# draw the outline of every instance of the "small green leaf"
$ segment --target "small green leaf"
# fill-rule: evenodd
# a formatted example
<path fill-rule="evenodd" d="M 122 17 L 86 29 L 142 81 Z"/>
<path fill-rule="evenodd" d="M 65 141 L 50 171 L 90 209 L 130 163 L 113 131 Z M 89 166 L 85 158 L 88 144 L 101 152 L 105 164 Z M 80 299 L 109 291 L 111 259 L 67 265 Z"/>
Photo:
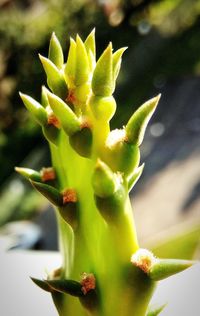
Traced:
<path fill-rule="evenodd" d="M 144 162 L 142 165 L 135 169 L 133 173 L 129 176 L 128 183 L 128 185 L 129 193 L 135 185 L 139 179 L 143 171 L 144 167 Z"/>
<path fill-rule="evenodd" d="M 75 41 L 71 38 L 70 39 L 70 44 L 69 51 L 68 55 L 67 62 L 64 69 L 64 74 L 67 82 L 70 88 L 73 87 L 74 87 L 75 74 L 76 62 L 76 47 L 77 45 Z"/>
<path fill-rule="evenodd" d="M 46 111 L 43 106 L 31 97 L 27 95 L 20 93 L 19 93 L 22 100 L 27 109 L 29 110 L 39 124 L 43 126 L 44 125 L 47 123 L 47 115 Z"/>
<path fill-rule="evenodd" d="M 98 96 L 102 96 L 106 97 L 107 96 L 111 96 L 114 90 L 113 73 L 112 66 L 112 44 L 110 43 L 98 60 L 96 66 L 94 70 L 92 81 L 92 88 L 94 95 Z"/>
<path fill-rule="evenodd" d="M 26 168 L 15 167 L 15 171 L 16 171 L 23 176 L 30 180 L 31 180 L 39 182 L 41 181 L 41 174 L 38 172 L 32 169 Z"/>
<path fill-rule="evenodd" d="M 120 70 L 121 64 L 122 56 L 124 52 L 127 48 L 128 47 L 124 47 L 119 49 L 113 54 L 113 79 L 115 82 L 117 78 Z"/>
<path fill-rule="evenodd" d="M 43 84 L 41 92 L 41 103 L 44 108 L 45 108 L 49 105 L 47 95 L 47 91 L 49 91 Z"/>
<path fill-rule="evenodd" d="M 63 204 L 63 198 L 61 193 L 55 188 L 49 185 L 42 183 L 34 181 L 30 181 L 31 183 L 37 191 L 38 191 L 50 201 L 53 205 L 58 206 L 62 206 Z"/>
<path fill-rule="evenodd" d="M 149 275 L 151 279 L 155 281 L 159 281 L 161 280 L 169 277 L 180 272 L 181 272 L 190 267 L 194 264 L 194 261 L 183 260 L 173 259 L 157 259 L 155 263 L 152 266 L 149 272 Z"/>
<path fill-rule="evenodd" d="M 166 306 L 166 304 L 163 305 L 158 307 L 150 307 L 147 313 L 147 316 L 156 316 L 160 314 L 164 309 Z"/>
<path fill-rule="evenodd" d="M 125 128 L 128 141 L 128 142 L 139 145 L 140 146 L 143 140 L 145 132 L 147 125 L 153 114 L 157 106 L 158 102 L 160 98 L 160 94 L 158 96 L 153 98 L 146 102 L 140 107 L 136 111 L 129 120 Z"/>
<path fill-rule="evenodd" d="M 50 89 L 56 94 L 63 99 L 66 99 L 67 95 L 67 90 L 68 92 L 67 86 L 62 73 L 59 70 L 53 63 L 52 61 L 47 58 L 43 57 L 44 56 L 39 55 L 39 57 L 42 63 L 44 69 L 46 73 L 47 78 L 47 82 Z"/>
<path fill-rule="evenodd" d="M 78 131 L 80 130 L 80 124 L 79 120 L 76 115 L 64 101 L 55 95 L 49 92 L 48 95 L 49 104 L 54 113 L 58 119 L 59 119 L 64 130 L 67 134 L 68 135 L 72 135 Z"/>
<path fill-rule="evenodd" d="M 48 57 L 58 68 L 59 69 L 61 69 L 63 65 L 64 61 L 63 53 L 61 45 L 59 41 L 54 32 L 53 33 L 51 37 L 49 48 L 49 52 Z"/>
<path fill-rule="evenodd" d="M 89 67 L 89 62 L 87 52 L 83 42 L 82 42 L 81 38 L 77 35 L 76 40 L 76 63 L 75 74 L 75 78 L 74 82 L 76 86 L 78 86 L 82 85 L 88 81 L 89 77 L 90 70 Z"/>
<path fill-rule="evenodd" d="M 93 29 L 86 39 L 84 43 L 86 49 L 89 55 L 89 51 L 91 51 L 94 57 L 95 60 L 96 58 L 96 51 L 95 36 L 95 29 Z"/>
<path fill-rule="evenodd" d="M 95 29 L 93 29 L 93 30 L 88 36 L 84 43 L 88 56 L 89 63 L 90 69 L 90 71 L 94 71 L 93 70 L 95 66 L 96 60 L 96 52 L 95 35 Z"/>
<path fill-rule="evenodd" d="M 62 293 L 68 294 L 76 297 L 80 297 L 84 295 L 82 291 L 82 286 L 79 282 L 72 280 L 46 280 L 45 282 L 49 285 L 52 290 Z"/>
<path fill-rule="evenodd" d="M 39 287 L 45 291 L 50 292 L 52 292 L 52 290 L 50 286 L 46 283 L 46 281 L 34 278 L 31 277 L 31 280 Z"/>
<path fill-rule="evenodd" d="M 92 183 L 94 190 L 95 195 L 100 196 L 98 197 L 104 198 L 113 195 L 116 190 L 117 190 L 117 186 L 120 185 L 120 178 L 119 180 L 120 174 L 117 178 L 117 175 L 113 173 L 111 169 L 102 161 L 99 158 L 95 167 L 92 179 Z"/>

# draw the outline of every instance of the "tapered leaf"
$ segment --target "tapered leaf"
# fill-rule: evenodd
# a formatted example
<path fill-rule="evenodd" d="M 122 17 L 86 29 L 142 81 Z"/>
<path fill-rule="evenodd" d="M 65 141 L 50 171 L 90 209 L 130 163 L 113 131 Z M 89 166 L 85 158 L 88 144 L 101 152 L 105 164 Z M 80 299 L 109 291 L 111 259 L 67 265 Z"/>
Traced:
<path fill-rule="evenodd" d="M 53 33 L 51 37 L 49 48 L 49 52 L 48 57 L 58 68 L 59 69 L 61 69 L 63 65 L 64 61 L 63 53 L 61 45 L 59 41 L 54 32 Z"/>
<path fill-rule="evenodd" d="M 82 42 L 81 38 L 77 35 L 76 40 L 76 60 L 75 75 L 75 79 L 74 81 L 76 86 L 79 86 L 87 82 L 89 78 L 90 69 L 89 66 L 89 62 L 87 52 L 83 42 Z"/>
<path fill-rule="evenodd" d="M 143 171 L 144 167 L 144 162 L 143 164 L 134 170 L 133 174 L 131 174 L 128 180 L 128 188 L 130 192 L 132 189 L 135 185 L 139 179 Z"/>
<path fill-rule="evenodd" d="M 21 98 L 23 102 L 26 107 L 31 113 L 39 124 L 43 126 L 44 125 L 47 123 L 47 115 L 46 111 L 42 105 L 31 97 L 27 95 L 20 93 L 19 93 Z"/>
<path fill-rule="evenodd" d="M 46 281 L 34 278 L 31 277 L 31 280 L 39 287 L 45 291 L 50 292 L 52 292 L 52 288 L 46 283 Z"/>
<path fill-rule="evenodd" d="M 112 44 L 110 43 L 98 60 L 96 66 L 94 70 L 92 81 L 92 88 L 94 95 L 99 96 L 111 96 L 113 92 L 114 88 L 113 76 L 112 61 Z"/>
<path fill-rule="evenodd" d="M 41 181 L 41 174 L 38 172 L 32 169 L 26 168 L 15 167 L 15 171 L 16 171 L 23 176 L 30 180 L 31 180 L 39 182 Z"/>
<path fill-rule="evenodd" d="M 53 205 L 58 206 L 62 206 L 63 204 L 63 198 L 61 193 L 55 188 L 49 185 L 42 183 L 34 181 L 31 181 L 31 183 L 36 189 L 38 191 L 50 201 Z"/>
<path fill-rule="evenodd" d="M 116 80 L 120 70 L 121 64 L 122 56 L 124 52 L 127 48 L 128 47 L 124 47 L 119 49 L 113 54 L 113 78 L 114 82 Z"/>
<path fill-rule="evenodd" d="M 58 119 L 59 119 L 64 130 L 68 135 L 72 135 L 76 132 L 80 130 L 80 123 L 76 115 L 64 101 L 55 95 L 49 92 L 48 95 L 49 104 L 54 113 Z"/>
<path fill-rule="evenodd" d="M 136 111 L 129 120 L 125 128 L 128 142 L 139 145 L 142 143 L 147 125 L 155 110 L 157 106 L 158 102 L 160 98 L 160 94 L 158 96 L 153 98 L 146 102 L 137 110 Z"/>
<path fill-rule="evenodd" d="M 147 316 L 156 316 L 160 314 L 164 309 L 166 306 L 166 304 L 163 305 L 158 307 L 153 307 L 153 306 L 149 308 L 148 313 L 147 311 Z"/>
<path fill-rule="evenodd" d="M 64 74 L 67 82 L 70 88 L 74 86 L 75 75 L 76 59 L 76 46 L 77 46 L 75 41 L 71 38 L 70 39 L 70 46 L 68 55 L 67 62 L 64 69 Z"/>
<path fill-rule="evenodd" d="M 62 293 L 68 294 L 76 297 L 80 297 L 84 295 L 82 291 L 82 286 L 79 282 L 72 280 L 46 280 L 46 282 L 52 289 L 53 290 Z"/>
<path fill-rule="evenodd" d="M 61 98 L 66 99 L 67 95 L 67 91 L 68 91 L 66 83 L 64 79 L 63 75 L 50 59 L 44 57 L 40 55 L 39 56 L 39 57 L 42 63 L 44 69 L 46 73 L 47 78 L 47 82 L 50 89 Z"/>
<path fill-rule="evenodd" d="M 151 279 L 155 281 L 159 281 L 163 279 L 167 278 L 173 275 L 183 271 L 186 269 L 187 269 L 193 265 L 195 263 L 192 261 L 185 260 L 171 259 L 157 259 L 155 263 L 152 266 L 149 272 L 149 275 Z"/>
<path fill-rule="evenodd" d="M 90 34 L 89 34 L 84 43 L 85 46 L 88 53 L 90 52 L 88 51 L 91 51 L 94 57 L 95 60 L 96 58 L 96 51 L 95 36 L 95 30 L 94 28 Z"/>

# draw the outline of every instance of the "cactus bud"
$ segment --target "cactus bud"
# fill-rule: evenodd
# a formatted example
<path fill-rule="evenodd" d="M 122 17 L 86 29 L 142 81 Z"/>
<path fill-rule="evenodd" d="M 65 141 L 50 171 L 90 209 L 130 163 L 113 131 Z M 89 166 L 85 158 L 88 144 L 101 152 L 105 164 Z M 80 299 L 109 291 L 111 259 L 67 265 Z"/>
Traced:
<path fill-rule="evenodd" d="M 38 191 L 50 201 L 53 205 L 58 206 L 62 206 L 63 204 L 63 197 L 61 193 L 55 188 L 49 185 L 42 183 L 34 181 L 31 180 L 30 182 L 37 190 Z"/>
<path fill-rule="evenodd" d="M 78 224 L 78 201 L 76 191 L 73 189 L 67 189 L 62 192 L 63 200 L 63 206 L 58 208 L 59 210 L 59 212 L 63 219 L 74 229 L 76 229 Z"/>
<path fill-rule="evenodd" d="M 143 140 L 145 132 L 147 125 L 155 110 L 157 106 L 158 102 L 160 98 L 160 94 L 158 96 L 153 98 L 146 102 L 141 106 L 136 111 L 129 120 L 125 128 L 126 134 L 126 135 L 128 142 L 140 146 Z"/>
<path fill-rule="evenodd" d="M 52 62 L 52 61 L 47 58 L 43 57 L 44 56 L 39 55 L 39 57 L 42 63 L 44 69 L 46 73 L 47 78 L 47 82 L 50 89 L 56 94 L 63 99 L 66 99 L 68 89 L 62 73 L 59 70 Z"/>
<path fill-rule="evenodd" d="M 99 96 L 108 97 L 106 96 L 111 96 L 114 90 L 113 74 L 112 65 L 112 44 L 110 43 L 98 60 L 96 66 L 94 70 L 92 81 L 92 90 L 94 95 Z"/>
<path fill-rule="evenodd" d="M 193 265 L 195 263 L 192 261 L 185 260 L 171 259 L 157 259 L 152 265 L 150 270 L 149 273 L 150 278 L 155 281 L 159 281 L 169 277 L 173 275 L 183 271 L 186 269 L 187 269 Z"/>
<path fill-rule="evenodd" d="M 25 168 L 15 167 L 15 171 L 17 172 L 28 179 L 31 180 L 38 182 L 42 181 L 41 180 L 41 174 L 38 172 L 34 170 L 27 168 Z"/>
<path fill-rule="evenodd" d="M 63 53 L 62 48 L 59 41 L 54 32 L 53 31 L 51 38 L 49 48 L 48 58 L 59 68 L 57 69 L 61 69 L 63 65 L 64 61 Z"/>
<path fill-rule="evenodd" d="M 102 161 L 98 159 L 94 172 L 92 179 L 92 183 L 94 190 L 95 194 L 100 197 L 103 198 L 113 195 L 114 193 L 117 189 L 118 184 L 118 180 L 120 185 L 120 179 L 119 181 L 117 175 L 113 173 L 111 169 Z"/>
<path fill-rule="evenodd" d="M 150 271 L 152 267 L 156 262 L 157 264 L 157 259 L 149 250 L 145 249 L 140 249 L 136 251 L 137 252 L 133 254 L 131 258 L 131 263 L 142 270 L 144 272 L 148 274 Z"/>
<path fill-rule="evenodd" d="M 27 95 L 20 93 L 19 93 L 22 100 L 25 106 L 31 113 L 39 124 L 43 126 L 44 125 L 47 123 L 47 115 L 46 111 L 40 103 L 39 103 L 31 97 Z"/>
<path fill-rule="evenodd" d="M 48 91 L 48 96 L 49 104 L 58 119 L 59 119 L 64 130 L 68 135 L 72 135 L 73 134 L 80 130 L 80 123 L 76 115 L 64 101 L 55 95 L 49 92 Z"/>

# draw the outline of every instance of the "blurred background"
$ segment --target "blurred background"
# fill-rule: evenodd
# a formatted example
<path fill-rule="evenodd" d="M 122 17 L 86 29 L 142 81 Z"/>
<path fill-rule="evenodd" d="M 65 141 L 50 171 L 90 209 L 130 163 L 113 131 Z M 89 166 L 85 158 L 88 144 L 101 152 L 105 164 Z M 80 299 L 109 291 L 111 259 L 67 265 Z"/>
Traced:
<path fill-rule="evenodd" d="M 188 245 L 187 251 L 196 246 L 200 235 L 200 26 L 200 0 L 49 0 L 0 0 L 0 232 L 2 236 L 10 236 L 10 248 L 40 249 L 57 250 L 56 225 L 53 211 L 44 198 L 34 191 L 30 185 L 14 172 L 14 165 L 37 169 L 50 165 L 49 151 L 40 129 L 23 106 L 17 91 L 23 91 L 39 100 L 42 86 L 46 79 L 38 57 L 38 52 L 47 57 L 50 36 L 54 30 L 61 43 L 66 57 L 69 45 L 69 37 L 78 33 L 84 39 L 95 26 L 98 57 L 109 41 L 112 41 L 115 50 L 123 46 L 129 46 L 124 56 L 115 96 L 118 104 L 117 114 L 112 121 L 112 128 L 124 125 L 134 110 L 149 98 L 161 92 L 162 96 L 156 113 L 150 123 L 142 148 L 142 162 L 145 161 L 145 169 L 142 177 L 132 192 L 133 203 L 139 236 L 142 247 L 161 238 L 178 238 L 180 249 L 183 241 Z"/>

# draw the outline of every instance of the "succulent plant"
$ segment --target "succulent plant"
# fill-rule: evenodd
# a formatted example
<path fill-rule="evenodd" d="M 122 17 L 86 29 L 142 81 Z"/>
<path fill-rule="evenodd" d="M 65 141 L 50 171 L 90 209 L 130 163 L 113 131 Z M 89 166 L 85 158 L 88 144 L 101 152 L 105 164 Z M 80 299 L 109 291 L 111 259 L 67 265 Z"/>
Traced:
<path fill-rule="evenodd" d="M 15 168 L 19 173 L 29 179 L 33 186 L 54 205 L 58 223 L 60 250 L 62 257 L 62 265 L 59 271 L 55 271 L 44 280 L 32 279 L 39 287 L 51 294 L 59 315 L 64 316 L 84 315 L 107 316 L 117 315 L 122 316 L 148 316 L 159 315 L 164 306 L 152 310 L 149 304 L 157 282 L 191 266 L 193 262 L 184 260 L 162 259 L 155 257 L 151 251 L 139 248 L 129 193 L 140 177 L 145 164 L 140 164 L 140 146 L 143 140 L 146 127 L 157 106 L 160 94 L 141 105 L 122 128 L 110 131 L 110 121 L 116 110 L 116 102 L 113 95 L 121 64 L 122 56 L 126 48 L 121 48 L 114 52 L 110 43 L 96 62 L 95 35 L 94 29 L 84 41 L 77 35 L 75 40 L 71 38 L 68 56 L 65 64 L 61 46 L 54 33 L 51 38 L 48 58 L 40 56 L 47 78 L 47 88 L 43 85 L 42 90 L 41 102 L 36 101 L 32 97 L 19 93 L 26 107 L 41 126 L 44 136 L 49 144 L 52 162 L 52 167 L 44 168 L 40 171 L 36 171 L 26 168 Z"/>

